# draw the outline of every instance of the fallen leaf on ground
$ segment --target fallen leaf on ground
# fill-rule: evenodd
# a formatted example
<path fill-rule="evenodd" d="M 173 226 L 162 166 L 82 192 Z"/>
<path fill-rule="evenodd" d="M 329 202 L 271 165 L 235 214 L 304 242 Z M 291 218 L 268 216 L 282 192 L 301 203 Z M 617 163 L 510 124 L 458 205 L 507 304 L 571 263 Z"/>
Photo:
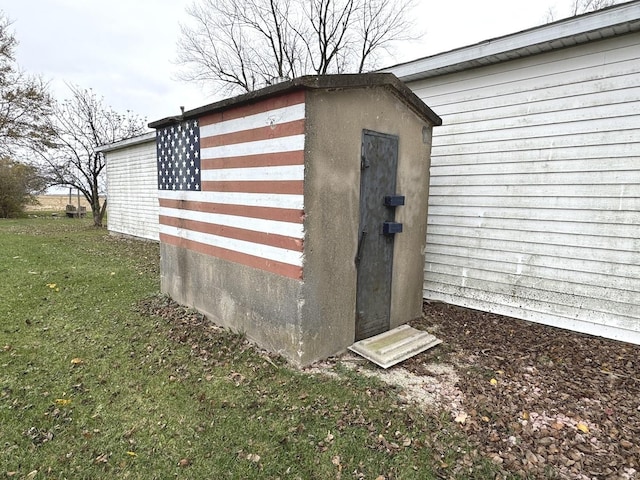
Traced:
<path fill-rule="evenodd" d="M 259 462 L 261 458 L 260 456 L 256 454 L 251 453 L 247 455 L 247 460 L 248 460 L 255 463 Z"/>
<path fill-rule="evenodd" d="M 576 428 L 580 431 L 584 433 L 589 433 L 589 429 L 587 425 L 581 422 L 577 424 Z"/>
<path fill-rule="evenodd" d="M 455 417 L 454 421 L 457 423 L 464 424 L 466 421 L 468 417 L 468 416 L 465 412 L 461 412 Z"/>
<path fill-rule="evenodd" d="M 640 346 L 600 338 L 488 313 L 436 302 L 424 305 L 424 317 L 415 320 L 413 326 L 427 330 L 433 329 L 451 348 L 450 352 L 427 353 L 404 362 L 406 369 L 417 375 L 427 375 L 431 363 L 448 362 L 455 366 L 459 375 L 460 400 L 445 399 L 444 405 L 452 414 L 452 420 L 462 409 L 470 414 L 462 429 L 483 458 L 499 460 L 504 471 L 520 478 L 635 478 L 637 472 L 628 475 L 623 468 L 630 466 L 637 470 L 638 437 L 637 416 L 639 411 L 640 381 L 637 372 Z M 468 467 L 468 462 L 464 460 L 455 467 L 460 469 Z M 484 414 L 491 419 L 487 424 L 480 421 Z M 493 377 L 498 383 L 492 387 L 487 385 Z M 623 438 L 633 444 L 622 443 Z M 484 372 L 494 373 L 485 377 Z"/>

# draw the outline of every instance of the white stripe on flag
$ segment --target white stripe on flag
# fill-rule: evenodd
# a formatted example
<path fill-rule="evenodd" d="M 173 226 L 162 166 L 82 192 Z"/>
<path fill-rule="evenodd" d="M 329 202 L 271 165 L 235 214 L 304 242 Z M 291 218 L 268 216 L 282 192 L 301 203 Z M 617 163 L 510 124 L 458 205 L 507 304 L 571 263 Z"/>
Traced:
<path fill-rule="evenodd" d="M 227 158 L 231 157 L 295 151 L 303 150 L 305 142 L 305 134 L 296 135 L 256 141 L 205 148 L 201 148 L 201 159 Z"/>
<path fill-rule="evenodd" d="M 208 125 L 200 126 L 200 138 L 231 133 L 284 123 L 304 119 L 305 117 L 305 103 L 298 104 L 268 111 L 240 118 L 228 120 Z"/>
<path fill-rule="evenodd" d="M 159 215 L 166 216 L 231 227 L 272 234 L 280 235 L 302 239 L 304 235 L 303 230 L 303 224 L 253 218 L 222 214 L 217 214 L 180 209 L 160 207 Z"/>
<path fill-rule="evenodd" d="M 177 200 L 214 203 L 236 205 L 264 207 L 303 210 L 304 206 L 304 196 L 299 194 L 274 194 L 231 192 L 207 192 L 177 191 L 161 190 L 157 192 L 160 199 Z"/>
<path fill-rule="evenodd" d="M 205 170 L 201 171 L 201 181 L 277 181 L 304 180 L 304 165 L 287 165 L 285 166 L 272 166 L 262 167 L 240 168 L 217 169 Z"/>
<path fill-rule="evenodd" d="M 296 266 L 302 266 L 302 252 L 239 240 L 230 238 L 207 234 L 160 224 L 159 229 L 160 233 L 205 244 L 254 256 Z"/>

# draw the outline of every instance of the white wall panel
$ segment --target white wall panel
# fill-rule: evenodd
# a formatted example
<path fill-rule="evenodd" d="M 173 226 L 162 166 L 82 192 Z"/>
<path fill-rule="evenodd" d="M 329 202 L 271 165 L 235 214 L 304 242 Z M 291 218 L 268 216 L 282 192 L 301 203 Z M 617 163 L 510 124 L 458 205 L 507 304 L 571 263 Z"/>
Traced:
<path fill-rule="evenodd" d="M 107 223 L 109 231 L 157 241 L 159 240 L 158 225 L 158 194 L 155 137 L 149 141 L 106 152 L 107 177 L 108 181 L 108 212 Z"/>
<path fill-rule="evenodd" d="M 615 38 L 410 83 L 409 87 L 443 118 L 443 127 L 434 128 L 424 290 L 424 297 L 598 335 L 640 343 L 640 34 L 634 33 Z"/>

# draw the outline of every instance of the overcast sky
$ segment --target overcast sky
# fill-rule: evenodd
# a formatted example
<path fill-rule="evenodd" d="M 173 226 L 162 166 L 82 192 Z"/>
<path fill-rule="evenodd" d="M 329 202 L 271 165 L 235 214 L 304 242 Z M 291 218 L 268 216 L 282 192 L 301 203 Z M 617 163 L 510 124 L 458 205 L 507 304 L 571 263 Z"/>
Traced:
<path fill-rule="evenodd" d="M 13 22 L 13 30 L 19 42 L 17 53 L 18 64 L 27 72 L 40 74 L 49 81 L 56 99 L 64 99 L 69 95 L 65 82 L 92 89 L 118 111 L 131 110 L 151 121 L 179 113 L 179 106 L 184 105 L 187 110 L 204 105 L 218 99 L 207 95 L 197 86 L 175 79 L 178 66 L 174 64 L 180 22 L 187 22 L 185 8 L 193 0 L 0 0 L 0 8 Z M 554 9 L 556 19 L 567 16 L 571 0 L 420 0 L 416 15 L 426 34 L 421 41 L 404 44 L 382 67 L 450 50 L 546 23 L 549 8 Z"/>

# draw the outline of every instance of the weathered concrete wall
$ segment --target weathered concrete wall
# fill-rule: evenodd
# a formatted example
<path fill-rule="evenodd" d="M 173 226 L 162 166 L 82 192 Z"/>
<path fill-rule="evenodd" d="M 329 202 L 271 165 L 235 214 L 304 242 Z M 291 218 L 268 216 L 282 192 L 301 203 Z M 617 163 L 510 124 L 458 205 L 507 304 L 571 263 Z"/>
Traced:
<path fill-rule="evenodd" d="M 427 128 L 427 136 L 430 141 L 430 127 L 385 88 L 355 90 L 313 91 L 307 93 L 307 122 L 305 184 L 305 244 L 302 318 L 304 351 L 303 361 L 329 356 L 344 350 L 353 343 L 355 335 L 356 280 L 357 274 L 354 261 L 357 250 L 359 222 L 360 166 L 362 130 L 367 129 L 400 136 L 396 192 L 406 196 L 406 205 L 397 209 L 396 220 L 404 223 L 404 231 L 396 236 L 392 282 L 391 327 L 399 326 L 421 314 L 422 290 L 430 144 L 423 142 L 423 128 Z"/>
<path fill-rule="evenodd" d="M 162 244 L 162 289 L 178 301 L 202 311 L 214 322 L 243 333 L 263 347 L 281 354 L 295 363 L 300 363 L 297 354 L 299 343 L 299 302 L 302 271 L 303 237 L 304 137 L 304 90 L 292 90 L 282 94 L 214 112 L 206 112 L 195 121 L 189 119 L 162 131 L 159 138 L 168 138 L 160 153 L 169 170 L 175 154 L 168 140 L 184 141 L 195 148 L 188 134 L 197 128 L 200 140 L 201 180 L 191 180 L 197 185 L 201 183 L 201 191 L 167 187 L 159 191 L 160 212 L 159 231 Z"/>
<path fill-rule="evenodd" d="M 301 281 L 290 278 L 178 247 L 161 242 L 161 290 L 179 303 L 190 306 L 205 314 L 210 320 L 233 331 L 246 334 L 248 338 L 264 348 L 281 354 L 294 363 L 299 364 L 297 350 L 300 340 L 300 330 L 298 310 L 298 301 L 300 297 Z"/>

